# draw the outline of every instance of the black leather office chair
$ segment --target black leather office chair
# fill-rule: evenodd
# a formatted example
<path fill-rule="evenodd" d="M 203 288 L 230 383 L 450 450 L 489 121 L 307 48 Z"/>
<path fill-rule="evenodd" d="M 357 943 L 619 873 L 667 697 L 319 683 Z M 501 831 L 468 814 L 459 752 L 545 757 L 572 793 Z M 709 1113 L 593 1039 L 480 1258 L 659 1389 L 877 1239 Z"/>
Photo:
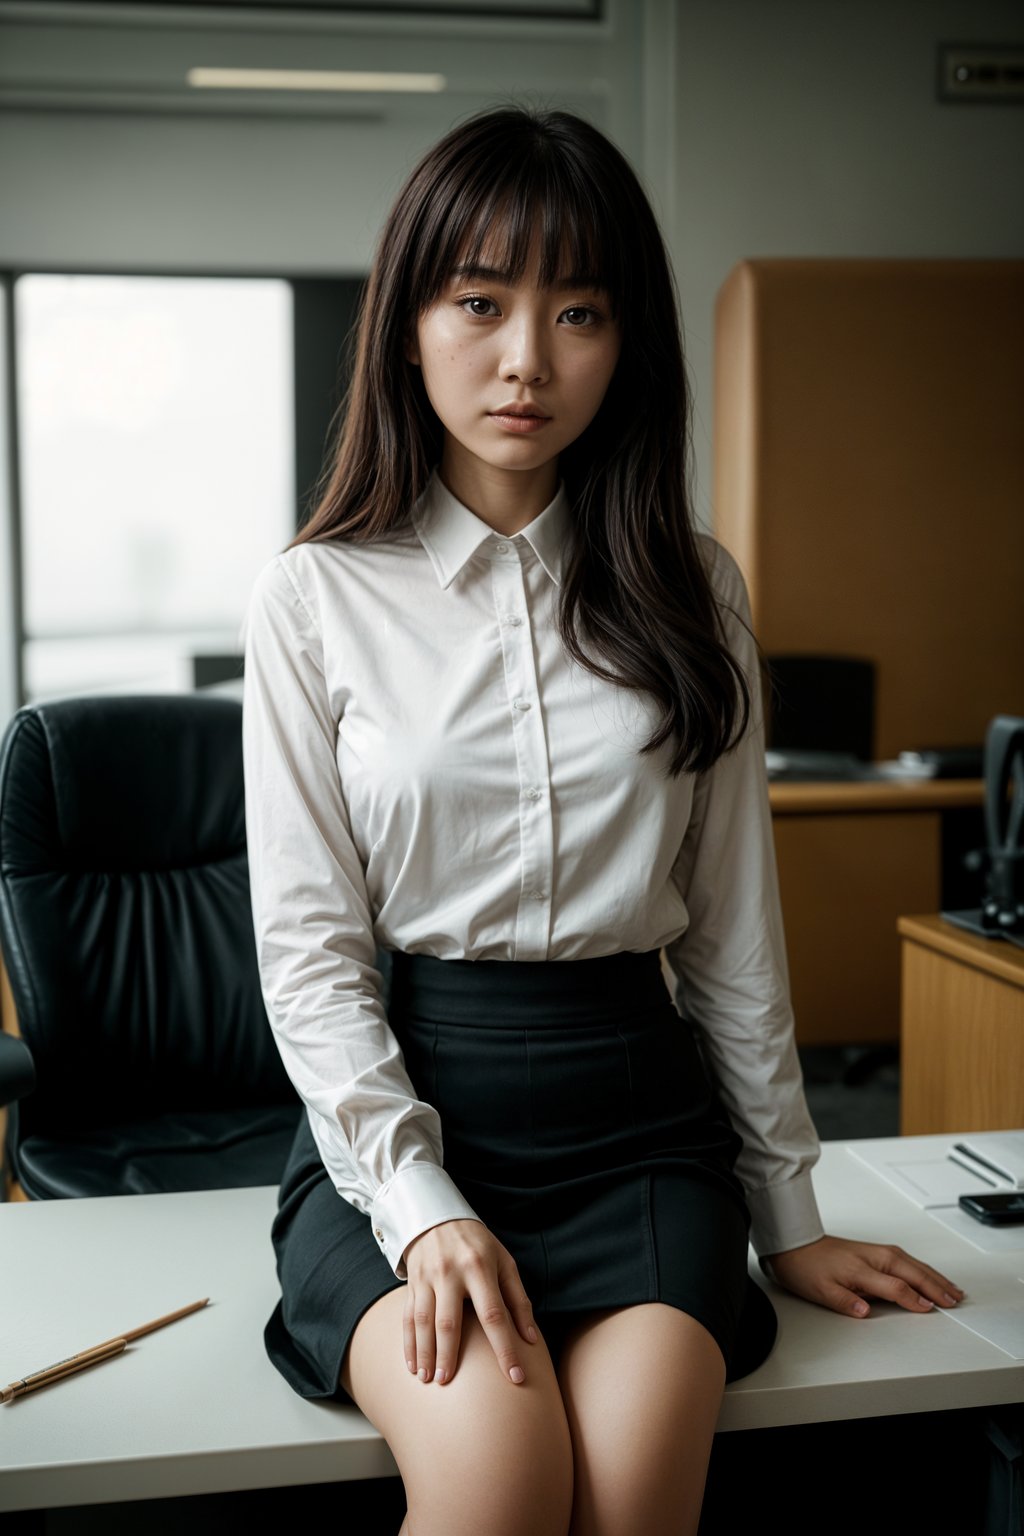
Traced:
<path fill-rule="evenodd" d="M 10 981 L 21 1039 L 0 1035 L 0 1103 L 8 1103 L 7 1169 L 30 1200 L 234 1187 L 278 1183 L 303 1109 L 278 1053 L 260 991 L 251 914 L 245 833 L 240 701 L 194 694 L 88 696 L 24 706 L 11 719 L 0 743 L 0 944 Z"/>

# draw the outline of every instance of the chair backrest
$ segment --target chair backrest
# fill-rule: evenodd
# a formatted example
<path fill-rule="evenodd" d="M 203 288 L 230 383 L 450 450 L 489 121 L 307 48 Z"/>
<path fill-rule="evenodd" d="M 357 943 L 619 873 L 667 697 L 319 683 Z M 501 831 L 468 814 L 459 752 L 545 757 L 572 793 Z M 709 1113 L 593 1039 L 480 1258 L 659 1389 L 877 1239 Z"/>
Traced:
<path fill-rule="evenodd" d="M 39 1088 L 20 1104 L 21 1134 L 187 1109 L 283 1103 L 298 1099 L 280 1058 L 262 1000 L 252 924 L 245 831 L 240 702 L 201 694 L 77 697 L 23 706 L 9 722 L 0 745 L 0 938 L 22 1036 L 35 1056 Z"/>

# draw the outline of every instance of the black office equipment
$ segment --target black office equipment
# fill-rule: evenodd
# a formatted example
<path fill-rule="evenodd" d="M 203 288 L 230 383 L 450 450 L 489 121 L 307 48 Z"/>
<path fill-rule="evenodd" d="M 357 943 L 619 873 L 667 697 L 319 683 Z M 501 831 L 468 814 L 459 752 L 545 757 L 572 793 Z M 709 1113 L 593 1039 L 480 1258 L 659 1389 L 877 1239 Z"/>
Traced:
<path fill-rule="evenodd" d="M 985 740 L 985 823 L 987 847 L 973 851 L 969 857 L 972 868 L 985 870 L 986 891 L 981 908 L 940 913 L 946 920 L 984 937 L 1002 938 L 1024 949 L 1024 717 L 999 715 L 991 721 Z"/>
<path fill-rule="evenodd" d="M 988 1194 L 960 1195 L 958 1205 L 976 1219 L 987 1225 L 999 1226 L 1024 1223 L 1024 1193 L 1007 1191 Z"/>
<path fill-rule="evenodd" d="M 855 761 L 871 762 L 875 722 L 876 667 L 871 660 L 851 656 L 806 654 L 774 654 L 767 657 L 769 676 L 767 748 L 793 757 L 795 767 L 814 768 L 810 755 L 821 755 L 820 771 L 793 772 L 792 777 L 821 778 L 857 777 Z"/>

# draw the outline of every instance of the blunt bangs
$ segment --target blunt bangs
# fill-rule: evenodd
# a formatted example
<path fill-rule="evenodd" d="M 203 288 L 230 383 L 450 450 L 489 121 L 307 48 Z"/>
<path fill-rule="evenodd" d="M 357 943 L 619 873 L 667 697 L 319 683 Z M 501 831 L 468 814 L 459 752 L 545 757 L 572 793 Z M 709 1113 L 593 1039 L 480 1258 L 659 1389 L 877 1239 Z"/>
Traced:
<path fill-rule="evenodd" d="M 539 233 L 540 285 L 595 287 L 607 291 L 615 318 L 619 318 L 626 304 L 625 277 L 630 267 L 623 247 L 622 222 L 609 202 L 599 195 L 585 168 L 575 166 L 572 147 L 517 131 L 513 135 L 503 134 L 498 142 L 482 146 L 478 156 L 463 150 L 457 163 L 444 167 L 443 184 L 427 199 L 428 218 L 410 275 L 409 311 L 416 316 L 436 301 L 458 269 L 486 266 L 501 272 L 503 280 L 513 285 L 523 280 L 534 236 Z"/>

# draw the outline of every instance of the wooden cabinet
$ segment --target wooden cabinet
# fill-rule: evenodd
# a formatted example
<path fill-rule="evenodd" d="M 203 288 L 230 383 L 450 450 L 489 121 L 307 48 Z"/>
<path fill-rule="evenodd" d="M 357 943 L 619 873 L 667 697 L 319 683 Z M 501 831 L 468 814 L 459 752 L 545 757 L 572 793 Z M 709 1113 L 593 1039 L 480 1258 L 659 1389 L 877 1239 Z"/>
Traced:
<path fill-rule="evenodd" d="M 897 923 L 901 942 L 901 1135 L 934 1134 L 964 1129 L 995 1130 L 1024 1127 L 1024 950 L 999 939 L 984 939 L 935 915 L 901 917 Z"/>

